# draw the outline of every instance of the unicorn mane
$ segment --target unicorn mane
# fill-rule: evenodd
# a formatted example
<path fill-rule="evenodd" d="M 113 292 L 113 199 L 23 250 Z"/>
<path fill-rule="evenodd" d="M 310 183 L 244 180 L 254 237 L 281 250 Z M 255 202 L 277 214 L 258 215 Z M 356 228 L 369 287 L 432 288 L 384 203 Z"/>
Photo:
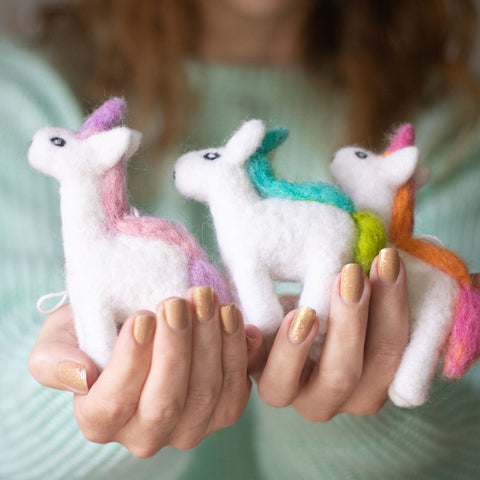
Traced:
<path fill-rule="evenodd" d="M 209 263 L 205 253 L 193 236 L 183 225 L 160 218 L 149 216 L 137 216 L 133 214 L 128 200 L 126 187 L 127 167 L 127 158 L 123 157 L 117 164 L 106 172 L 103 182 L 102 193 L 102 198 L 107 228 L 114 232 L 122 233 L 128 235 L 156 239 L 175 245 L 183 251 L 189 260 L 190 281 L 192 285 L 211 285 L 216 291 L 221 301 L 226 302 L 229 298 L 228 290 L 218 271 Z M 123 119 L 125 108 L 125 101 L 120 98 L 113 98 L 92 113 L 86 120 L 78 132 L 79 138 L 85 138 L 98 132 L 111 129 Z"/>
<path fill-rule="evenodd" d="M 354 255 L 355 262 L 361 265 L 368 276 L 371 264 L 374 258 L 385 245 L 386 238 L 385 231 L 381 222 L 373 213 L 365 211 L 358 212 L 351 197 L 337 186 L 323 182 L 312 182 L 296 183 L 276 178 L 273 172 L 271 164 L 266 155 L 284 142 L 288 135 L 288 130 L 282 127 L 277 127 L 267 132 L 259 148 L 249 159 L 246 165 L 248 175 L 258 194 L 264 198 L 283 198 L 293 200 L 313 201 L 338 207 L 350 214 L 355 222 L 358 232 Z"/>

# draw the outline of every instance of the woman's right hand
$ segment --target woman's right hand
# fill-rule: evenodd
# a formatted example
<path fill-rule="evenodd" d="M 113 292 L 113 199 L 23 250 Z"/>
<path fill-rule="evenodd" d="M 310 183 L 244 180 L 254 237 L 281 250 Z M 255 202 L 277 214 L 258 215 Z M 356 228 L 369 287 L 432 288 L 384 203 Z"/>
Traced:
<path fill-rule="evenodd" d="M 217 297 L 210 287 L 198 287 L 189 290 L 185 298 L 170 298 L 160 303 L 155 314 L 147 311 L 139 311 L 129 317 L 121 328 L 110 363 L 100 375 L 90 358 L 78 349 L 71 308 L 67 305 L 48 317 L 30 356 L 29 367 L 36 380 L 45 386 L 74 392 L 74 413 L 79 426 L 86 438 L 96 443 L 119 442 L 139 458 L 151 457 L 167 444 L 182 449 L 192 448 L 210 433 L 233 424 L 239 419 L 247 404 L 251 388 L 251 382 L 247 374 L 248 354 L 254 352 L 261 344 L 261 333 L 254 327 L 248 326 L 248 336 L 257 340 L 248 353 L 244 324 L 240 311 L 233 305 L 220 307 Z"/>

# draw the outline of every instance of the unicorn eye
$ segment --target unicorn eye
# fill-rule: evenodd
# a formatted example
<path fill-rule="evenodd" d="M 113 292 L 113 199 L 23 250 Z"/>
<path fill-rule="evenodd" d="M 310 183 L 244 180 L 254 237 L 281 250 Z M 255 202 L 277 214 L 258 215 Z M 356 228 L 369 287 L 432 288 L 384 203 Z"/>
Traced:
<path fill-rule="evenodd" d="M 365 152 L 361 151 L 356 151 L 355 154 L 358 158 L 363 159 L 367 158 L 368 156 Z"/>
<path fill-rule="evenodd" d="M 64 147 L 66 143 L 66 142 L 63 138 L 59 137 L 54 137 L 50 139 L 50 142 L 54 145 L 58 147 Z"/>
<path fill-rule="evenodd" d="M 204 159 L 209 160 L 214 160 L 220 157 L 220 154 L 216 152 L 209 152 L 203 156 Z"/>

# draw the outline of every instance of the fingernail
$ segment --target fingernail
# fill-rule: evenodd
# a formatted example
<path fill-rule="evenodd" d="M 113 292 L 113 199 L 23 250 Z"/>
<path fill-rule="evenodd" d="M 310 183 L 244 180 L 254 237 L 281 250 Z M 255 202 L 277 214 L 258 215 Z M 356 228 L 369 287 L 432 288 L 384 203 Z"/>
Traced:
<path fill-rule="evenodd" d="M 342 268 L 340 286 L 340 292 L 342 299 L 348 303 L 358 303 L 362 296 L 364 280 L 363 277 L 363 271 L 361 266 L 354 263 L 346 265 Z"/>
<path fill-rule="evenodd" d="M 205 322 L 209 320 L 213 317 L 214 309 L 214 291 L 212 287 L 208 286 L 203 286 L 193 289 L 193 299 L 197 318 L 201 323 Z"/>
<path fill-rule="evenodd" d="M 174 329 L 181 330 L 187 327 L 188 323 L 189 315 L 189 311 L 187 303 L 184 299 L 180 298 L 175 298 L 166 302 L 164 306 L 165 318 L 167 323 L 170 327 Z"/>
<path fill-rule="evenodd" d="M 67 361 L 59 364 L 58 371 L 59 377 L 63 384 L 68 387 L 72 388 L 82 393 L 88 393 L 89 389 L 88 388 L 86 374 L 86 369 L 83 365 L 73 362 Z"/>
<path fill-rule="evenodd" d="M 238 320 L 236 308 L 234 304 L 230 304 L 221 307 L 220 311 L 221 319 L 223 326 L 225 332 L 231 334 L 236 333 L 238 325 Z"/>
<path fill-rule="evenodd" d="M 258 341 L 254 338 L 252 338 L 247 335 L 246 334 L 247 350 L 250 351 L 256 343 Z"/>
<path fill-rule="evenodd" d="M 135 339 L 139 344 L 144 345 L 148 344 L 151 340 L 155 329 L 156 317 L 152 315 L 143 315 L 135 317 L 134 326 L 133 334 Z"/>
<path fill-rule="evenodd" d="M 301 343 L 308 335 L 316 318 L 316 314 L 315 310 L 305 306 L 300 306 L 297 310 L 294 318 L 290 326 L 288 334 L 290 340 L 294 343 Z"/>
<path fill-rule="evenodd" d="M 378 272 L 380 280 L 385 283 L 394 283 L 398 277 L 400 266 L 400 261 L 398 253 L 396 249 L 392 248 L 386 248 L 381 250 L 379 254 L 378 267 Z"/>

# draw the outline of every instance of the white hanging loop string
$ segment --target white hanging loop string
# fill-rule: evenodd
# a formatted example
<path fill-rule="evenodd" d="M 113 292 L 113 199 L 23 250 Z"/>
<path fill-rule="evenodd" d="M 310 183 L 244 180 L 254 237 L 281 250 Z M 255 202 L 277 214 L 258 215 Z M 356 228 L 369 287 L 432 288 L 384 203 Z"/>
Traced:
<path fill-rule="evenodd" d="M 417 238 L 433 244 L 435 244 L 444 248 L 446 248 L 446 247 L 442 240 L 437 237 L 433 235 L 426 234 L 422 234 L 414 237 Z"/>
<path fill-rule="evenodd" d="M 48 314 L 52 313 L 57 310 L 68 302 L 68 294 L 66 291 L 62 291 L 62 292 L 46 294 L 39 298 L 37 302 L 36 307 L 39 312 L 43 314 Z M 46 300 L 51 300 L 49 299 L 61 297 L 62 297 L 58 303 L 53 308 L 47 309 L 42 308 L 42 304 L 44 304 Z"/>

